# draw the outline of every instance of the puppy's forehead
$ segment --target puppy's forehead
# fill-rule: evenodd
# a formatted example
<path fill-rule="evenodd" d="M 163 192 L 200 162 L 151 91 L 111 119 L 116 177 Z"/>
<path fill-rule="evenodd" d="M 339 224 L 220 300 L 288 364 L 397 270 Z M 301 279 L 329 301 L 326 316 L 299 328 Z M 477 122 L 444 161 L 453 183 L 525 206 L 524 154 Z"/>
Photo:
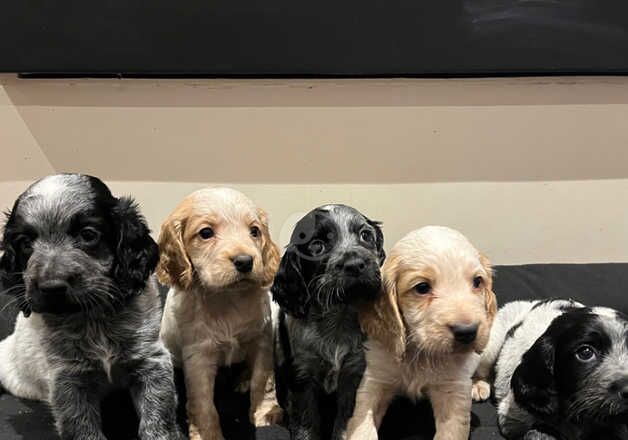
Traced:
<path fill-rule="evenodd" d="M 189 204 L 196 215 L 215 215 L 228 220 L 235 220 L 240 219 L 244 215 L 257 217 L 257 209 L 252 200 L 247 197 L 242 193 L 231 188 L 221 187 L 215 187 L 211 188 L 205 188 L 192 193 L 189 197 Z"/>
<path fill-rule="evenodd" d="M 436 261 L 440 259 L 454 260 L 459 262 L 463 261 L 467 261 L 471 264 L 479 263 L 479 253 L 463 234 L 451 228 L 440 226 L 427 226 L 411 232 L 401 239 L 393 248 L 392 253 L 398 254 L 405 258 L 422 260 L 423 259 L 428 259 Z"/>
<path fill-rule="evenodd" d="M 612 340 L 618 342 L 620 346 L 627 342 L 628 334 L 628 322 L 623 314 L 613 309 L 604 307 L 594 307 L 591 309 L 593 314 L 597 316 L 598 323 L 611 338 Z"/>
<path fill-rule="evenodd" d="M 341 228 L 345 232 L 349 232 L 351 227 L 352 226 L 359 223 L 364 223 L 366 220 L 365 216 L 356 209 L 346 205 L 338 204 L 329 204 L 320 207 L 315 211 L 320 211 L 328 214 L 328 218 Z"/>
<path fill-rule="evenodd" d="M 93 207 L 96 195 L 91 186 L 89 176 L 74 174 L 60 174 L 46 177 L 34 183 L 20 196 L 17 206 L 17 213 L 31 223 L 42 221 L 49 223 L 52 215 L 58 220 L 68 219 L 80 212 Z"/>

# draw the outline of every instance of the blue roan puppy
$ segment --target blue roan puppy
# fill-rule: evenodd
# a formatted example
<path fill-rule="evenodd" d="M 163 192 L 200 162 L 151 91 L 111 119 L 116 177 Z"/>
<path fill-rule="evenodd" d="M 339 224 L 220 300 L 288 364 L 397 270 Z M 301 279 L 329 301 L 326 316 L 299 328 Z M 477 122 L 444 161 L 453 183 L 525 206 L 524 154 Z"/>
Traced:
<path fill-rule="evenodd" d="M 281 307 L 275 350 L 277 397 L 287 413 L 291 440 L 341 439 L 354 408 L 356 391 L 365 368 L 363 345 L 365 337 L 358 322 L 358 307 L 379 297 L 381 289 L 380 266 L 384 259 L 383 236 L 378 223 L 369 219 L 353 208 L 343 205 L 327 205 L 313 210 L 297 223 L 272 287 L 273 298 Z"/>
<path fill-rule="evenodd" d="M 498 313 L 492 329 L 490 340 L 476 375 L 479 380 L 475 385 L 474 398 L 487 398 L 489 394 L 487 380 L 494 365 L 494 392 L 498 405 L 498 422 L 503 435 L 509 439 L 542 440 L 599 440 L 628 439 L 628 320 L 620 312 L 607 308 L 597 307 L 589 308 L 572 301 L 571 300 L 519 301 L 508 303 Z"/>
<path fill-rule="evenodd" d="M 21 311 L 17 319 L 14 332 L 0 343 L 0 385 L 18 397 L 46 401 L 50 404 L 59 434 L 63 439 L 106 440 L 101 427 L 100 402 L 105 393 L 113 388 L 129 388 L 140 419 L 138 435 L 141 440 L 172 440 L 180 438 L 175 416 L 176 398 L 171 358 L 158 338 L 161 313 L 161 305 L 155 279 L 151 276 L 158 259 L 158 248 L 132 199 L 114 197 L 103 182 L 92 176 L 65 174 L 46 177 L 32 185 L 16 201 L 4 229 L 0 275 L 4 291 L 14 296 Z"/>

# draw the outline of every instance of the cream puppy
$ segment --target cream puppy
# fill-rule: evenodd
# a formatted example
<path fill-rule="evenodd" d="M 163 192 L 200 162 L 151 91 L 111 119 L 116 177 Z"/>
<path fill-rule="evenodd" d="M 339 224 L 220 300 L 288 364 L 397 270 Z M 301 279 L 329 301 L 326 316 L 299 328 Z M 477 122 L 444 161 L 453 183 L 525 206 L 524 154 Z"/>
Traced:
<path fill-rule="evenodd" d="M 272 352 L 272 324 L 268 290 L 278 267 L 279 255 L 277 247 L 271 239 L 266 214 L 244 195 L 232 189 L 224 188 L 207 188 L 192 193 L 180 203 L 162 225 L 159 241 L 161 255 L 157 273 L 161 282 L 170 286 L 162 321 L 161 338 L 172 354 L 175 365 L 183 367 L 188 399 L 187 406 L 190 439 L 217 440 L 223 439 L 218 416 L 213 400 L 215 377 L 220 366 L 245 361 L 251 376 L 242 381 L 248 385 L 250 379 L 250 420 L 257 426 L 274 423 L 281 414 L 276 404 L 262 405 L 266 386 L 273 371 Z"/>
<path fill-rule="evenodd" d="M 477 251 L 461 233 L 445 227 L 429 226 L 409 233 L 393 247 L 383 266 L 384 294 L 374 306 L 366 306 L 361 312 L 361 324 L 368 337 L 365 347 L 367 366 L 357 393 L 355 411 L 348 425 L 347 438 L 354 440 L 370 440 L 378 438 L 377 430 L 392 399 L 399 394 L 414 398 L 430 398 L 434 413 L 437 440 L 465 440 L 469 437 L 472 384 L 472 376 L 479 362 L 481 352 L 487 343 L 492 321 L 496 311 L 496 300 L 492 288 L 492 273 L 489 261 Z"/>

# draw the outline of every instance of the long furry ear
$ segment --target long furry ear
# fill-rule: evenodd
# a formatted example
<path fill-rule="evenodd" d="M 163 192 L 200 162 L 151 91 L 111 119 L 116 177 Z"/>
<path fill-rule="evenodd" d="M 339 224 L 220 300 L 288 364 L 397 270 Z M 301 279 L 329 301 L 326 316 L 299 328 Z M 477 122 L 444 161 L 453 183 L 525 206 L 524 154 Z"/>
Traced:
<path fill-rule="evenodd" d="M 299 256 L 293 245 L 287 248 L 281 261 L 271 289 L 273 295 L 273 299 L 289 314 L 298 318 L 303 318 L 308 314 L 311 296 L 302 274 L 302 269 Z"/>
<path fill-rule="evenodd" d="M 263 209 L 258 209 L 258 216 L 260 220 L 263 237 L 264 241 L 262 249 L 262 257 L 264 266 L 263 285 L 266 286 L 270 286 L 273 281 L 279 267 L 280 257 L 278 246 L 273 242 L 270 233 L 268 218 L 266 213 Z"/>
<path fill-rule="evenodd" d="M 559 408 L 556 386 L 553 372 L 554 368 L 555 351 L 553 345 L 548 337 L 544 335 L 539 338 L 523 356 L 511 379 L 511 386 L 516 401 L 519 405 L 532 413 L 548 415 L 555 414 Z"/>
<path fill-rule="evenodd" d="M 480 253 L 480 261 L 485 270 L 487 274 L 487 277 L 485 289 L 485 301 L 487 313 L 490 321 L 492 322 L 496 315 L 498 310 L 497 297 L 493 290 L 493 271 L 491 263 L 489 259 L 484 255 Z"/>
<path fill-rule="evenodd" d="M 369 219 L 367 219 L 368 224 L 372 226 L 375 230 L 376 236 L 376 245 L 380 267 L 384 262 L 386 255 L 383 247 L 384 245 L 384 236 L 382 230 L 382 223 L 378 221 L 374 221 Z"/>
<path fill-rule="evenodd" d="M 120 197 L 113 211 L 114 222 L 117 228 L 117 238 L 114 264 L 112 270 L 113 276 L 116 280 L 121 291 L 130 294 L 138 294 L 142 292 L 150 275 L 154 272 L 158 259 L 158 246 L 150 235 L 150 231 L 144 218 L 140 213 L 137 205 L 133 199 L 126 197 Z"/>
<path fill-rule="evenodd" d="M 160 282 L 165 285 L 186 290 L 191 286 L 193 279 L 193 265 L 185 249 L 183 238 L 184 223 L 175 212 L 162 224 L 159 239 L 160 258 L 157 270 L 157 275 Z"/>
<path fill-rule="evenodd" d="M 405 352 L 406 338 L 405 339 L 406 330 L 401 315 L 398 304 L 397 279 L 397 261 L 389 257 L 384 263 L 382 270 L 383 274 L 383 291 L 380 296 L 374 303 L 364 305 L 360 311 L 360 322 L 362 329 L 368 337 L 377 340 L 392 351 L 397 360 L 401 360 Z"/>
<path fill-rule="evenodd" d="M 0 291 L 9 295 L 16 297 L 15 303 L 23 313 L 25 317 L 30 316 L 31 312 L 30 304 L 25 297 L 25 284 L 22 274 L 23 270 L 18 267 L 17 257 L 13 248 L 7 243 L 3 243 L 2 248 L 4 251 L 0 259 Z"/>
<path fill-rule="evenodd" d="M 16 297 L 16 304 L 26 317 L 30 316 L 31 312 L 30 304 L 25 297 L 25 283 L 22 275 L 26 265 L 26 258 L 19 259 L 13 244 L 10 241 L 9 235 L 6 233 L 12 222 L 13 214 L 18 204 L 17 199 L 12 210 L 5 213 L 6 221 L 2 238 L 0 245 L 0 252 L 3 252 L 0 256 L 0 292 Z"/>

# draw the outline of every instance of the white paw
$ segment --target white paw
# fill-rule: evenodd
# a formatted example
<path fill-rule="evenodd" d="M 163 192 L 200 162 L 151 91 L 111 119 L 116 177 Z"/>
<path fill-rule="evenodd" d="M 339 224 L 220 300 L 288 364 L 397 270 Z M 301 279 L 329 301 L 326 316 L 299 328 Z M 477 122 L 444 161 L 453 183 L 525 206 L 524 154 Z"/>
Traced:
<path fill-rule="evenodd" d="M 490 384 L 482 380 L 476 380 L 472 386 L 472 400 L 478 402 L 484 401 L 489 398 L 491 393 L 491 389 Z"/>
<path fill-rule="evenodd" d="M 255 413 L 251 415 L 251 422 L 254 426 L 258 427 L 274 425 L 282 423 L 283 418 L 283 412 L 282 408 L 275 404 L 273 405 L 266 405 L 262 403 Z"/>

